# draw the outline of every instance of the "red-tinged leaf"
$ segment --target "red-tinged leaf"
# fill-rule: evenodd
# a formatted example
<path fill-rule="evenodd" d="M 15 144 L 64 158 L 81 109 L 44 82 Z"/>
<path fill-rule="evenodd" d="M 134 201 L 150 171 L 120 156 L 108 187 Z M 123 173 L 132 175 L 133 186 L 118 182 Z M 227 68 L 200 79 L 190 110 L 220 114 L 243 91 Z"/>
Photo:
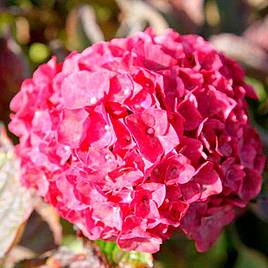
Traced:
<path fill-rule="evenodd" d="M 51 206 L 42 201 L 40 198 L 37 198 L 35 205 L 35 209 L 36 211 L 41 217 L 49 226 L 53 234 L 55 244 L 60 244 L 62 240 L 62 227 L 60 222 L 60 218 L 54 207 Z"/>
<path fill-rule="evenodd" d="M 30 195 L 21 185 L 19 181 L 19 169 L 18 162 L 14 155 L 13 148 L 12 144 L 9 141 L 5 133 L 3 126 L 0 126 L 0 229 L 2 230 L 0 233 L 0 258 L 4 257 L 7 252 L 14 243 L 17 242 L 18 235 L 21 231 L 21 227 L 30 214 L 32 210 Z"/>

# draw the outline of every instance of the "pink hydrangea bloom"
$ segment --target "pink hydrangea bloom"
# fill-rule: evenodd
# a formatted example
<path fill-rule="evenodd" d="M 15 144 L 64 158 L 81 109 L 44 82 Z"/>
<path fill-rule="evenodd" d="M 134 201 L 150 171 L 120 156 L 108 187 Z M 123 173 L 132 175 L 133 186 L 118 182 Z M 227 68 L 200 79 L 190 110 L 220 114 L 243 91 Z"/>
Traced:
<path fill-rule="evenodd" d="M 24 81 L 20 91 L 11 102 L 13 113 L 9 129 L 21 139 L 16 151 L 21 158 L 22 182 L 28 187 L 34 187 L 43 198 L 55 207 L 61 216 L 78 226 L 89 239 L 115 240 L 122 249 L 157 252 L 161 243 L 171 235 L 174 230 L 182 230 L 189 238 L 195 240 L 198 251 L 206 251 L 217 238 L 224 226 L 232 221 L 239 210 L 260 192 L 261 184 L 261 175 L 265 161 L 258 135 L 249 124 L 245 97 L 256 98 L 253 89 L 244 82 L 244 73 L 238 65 L 217 51 L 201 37 L 192 35 L 182 36 L 170 29 L 158 37 L 150 29 L 143 33 L 139 33 L 127 38 L 98 43 L 79 53 L 73 53 L 62 63 L 57 63 L 55 58 L 38 68 L 31 79 Z"/>

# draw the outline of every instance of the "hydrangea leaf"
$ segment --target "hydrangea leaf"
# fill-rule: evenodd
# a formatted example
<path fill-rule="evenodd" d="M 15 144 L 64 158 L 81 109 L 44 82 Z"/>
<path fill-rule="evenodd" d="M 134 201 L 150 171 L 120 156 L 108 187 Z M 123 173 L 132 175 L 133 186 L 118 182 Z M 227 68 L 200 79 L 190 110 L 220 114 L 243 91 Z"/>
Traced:
<path fill-rule="evenodd" d="M 62 243 L 61 245 L 66 247 L 70 250 L 75 253 L 81 253 L 79 252 L 83 251 L 83 243 L 81 239 L 79 239 L 74 235 L 65 235 L 63 238 Z"/>
<path fill-rule="evenodd" d="M 207 252 L 203 253 L 197 252 L 193 243 L 185 238 L 183 234 L 179 234 L 175 235 L 161 247 L 161 251 L 157 255 L 156 259 L 154 263 L 155 267 L 168 268 L 170 267 L 175 268 L 187 267 L 202 268 L 220 268 L 222 263 L 225 263 L 227 259 L 227 241 L 225 233 L 223 233 L 216 242 Z"/>
<path fill-rule="evenodd" d="M 258 80 L 251 77 L 246 77 L 246 82 L 249 84 L 254 88 L 259 99 L 259 102 L 263 102 L 265 101 L 267 97 L 267 93 L 263 84 Z"/>
<path fill-rule="evenodd" d="M 105 268 L 110 268 L 96 253 L 95 255 L 94 249 L 90 248 L 84 249 L 78 252 L 74 252 L 69 248 L 64 246 L 52 251 L 46 252 L 46 253 L 36 258 L 26 259 L 16 264 L 18 267 L 22 267 L 24 268 L 28 267 L 37 268 L 45 267 L 54 268 L 76 267 Z"/>
<path fill-rule="evenodd" d="M 252 268 L 256 268 L 254 267 L 263 268 L 267 268 L 268 266 L 268 261 L 266 257 L 259 252 L 255 251 L 255 250 L 244 247 L 242 247 L 239 251 L 239 255 L 237 261 L 235 265 L 235 268 L 245 268 L 243 267 Z"/>
<path fill-rule="evenodd" d="M 153 267 L 153 258 L 151 254 L 134 251 L 129 251 L 129 252 L 121 250 L 117 245 L 115 242 L 107 242 L 99 240 L 97 243 L 101 251 L 105 256 L 109 262 L 109 263 L 115 267 L 119 267 L 140 268 L 148 268 Z"/>
<path fill-rule="evenodd" d="M 4 130 L 4 127 L 0 125 L 0 229 L 2 230 L 0 234 L 0 258 L 2 258 L 10 248 L 13 244 L 17 237 L 17 235 L 20 231 L 20 227 L 27 218 L 32 210 L 29 192 L 28 192 L 20 185 L 19 178 L 19 172 L 18 163 L 14 156 L 13 149 L 12 145 L 8 139 Z"/>

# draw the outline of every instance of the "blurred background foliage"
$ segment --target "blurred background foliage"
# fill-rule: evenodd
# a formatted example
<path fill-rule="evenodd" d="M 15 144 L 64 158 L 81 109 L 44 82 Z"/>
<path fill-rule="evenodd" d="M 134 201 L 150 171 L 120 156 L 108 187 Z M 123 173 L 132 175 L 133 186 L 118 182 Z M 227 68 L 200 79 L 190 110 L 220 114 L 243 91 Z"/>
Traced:
<path fill-rule="evenodd" d="M 248 83 L 253 85 L 260 99 L 249 103 L 251 119 L 261 136 L 266 154 L 268 153 L 268 0 L 90 0 L 0 0 L 0 120 L 7 126 L 9 119 L 9 101 L 18 90 L 23 79 L 29 77 L 39 64 L 47 61 L 52 55 L 56 55 L 59 61 L 74 50 L 80 51 L 97 41 L 106 40 L 116 37 L 124 37 L 151 25 L 158 34 L 168 26 L 183 34 L 197 33 L 210 40 L 217 49 L 238 60 L 245 69 Z M 76 232 L 68 222 L 60 220 L 54 210 L 37 199 L 34 203 L 35 210 L 26 224 L 23 225 L 24 232 L 18 245 L 13 247 L 5 257 L 3 267 L 87 267 L 91 268 L 98 267 L 153 267 L 151 255 L 121 252 L 114 243 L 92 243 L 76 237 Z M 224 268 L 268 268 L 268 188 L 266 168 L 262 193 L 249 206 L 235 223 L 228 227 L 214 246 L 207 253 L 201 254 L 197 253 L 192 242 L 186 240 L 181 234 L 177 234 L 162 246 L 162 250 L 153 256 L 155 268 Z"/>

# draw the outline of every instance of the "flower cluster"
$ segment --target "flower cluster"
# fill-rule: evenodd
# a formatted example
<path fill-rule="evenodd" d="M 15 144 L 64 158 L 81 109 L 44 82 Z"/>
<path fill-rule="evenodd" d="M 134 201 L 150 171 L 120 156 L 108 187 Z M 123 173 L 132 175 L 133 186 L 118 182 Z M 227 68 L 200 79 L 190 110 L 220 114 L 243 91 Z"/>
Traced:
<path fill-rule="evenodd" d="M 198 251 L 206 251 L 216 239 L 224 226 L 233 220 L 237 212 L 259 193 L 261 185 L 261 173 L 265 162 L 258 134 L 249 125 L 245 97 L 256 98 L 253 89 L 244 82 L 244 73 L 237 64 L 218 52 L 201 37 L 193 35 L 182 36 L 170 30 L 158 36 L 150 29 L 143 33 L 138 33 L 128 38 L 97 43 L 80 53 L 71 53 L 63 63 L 57 63 L 55 58 L 38 68 L 31 79 L 24 81 L 20 91 L 11 102 L 13 113 L 9 129 L 21 139 L 16 151 L 21 158 L 22 182 L 28 187 L 34 187 L 45 200 L 56 207 L 61 216 L 73 223 L 90 239 L 115 240 L 122 249 L 149 252 L 157 252 L 162 241 L 170 236 L 174 230 L 182 230 L 189 238 L 195 240 Z"/>

